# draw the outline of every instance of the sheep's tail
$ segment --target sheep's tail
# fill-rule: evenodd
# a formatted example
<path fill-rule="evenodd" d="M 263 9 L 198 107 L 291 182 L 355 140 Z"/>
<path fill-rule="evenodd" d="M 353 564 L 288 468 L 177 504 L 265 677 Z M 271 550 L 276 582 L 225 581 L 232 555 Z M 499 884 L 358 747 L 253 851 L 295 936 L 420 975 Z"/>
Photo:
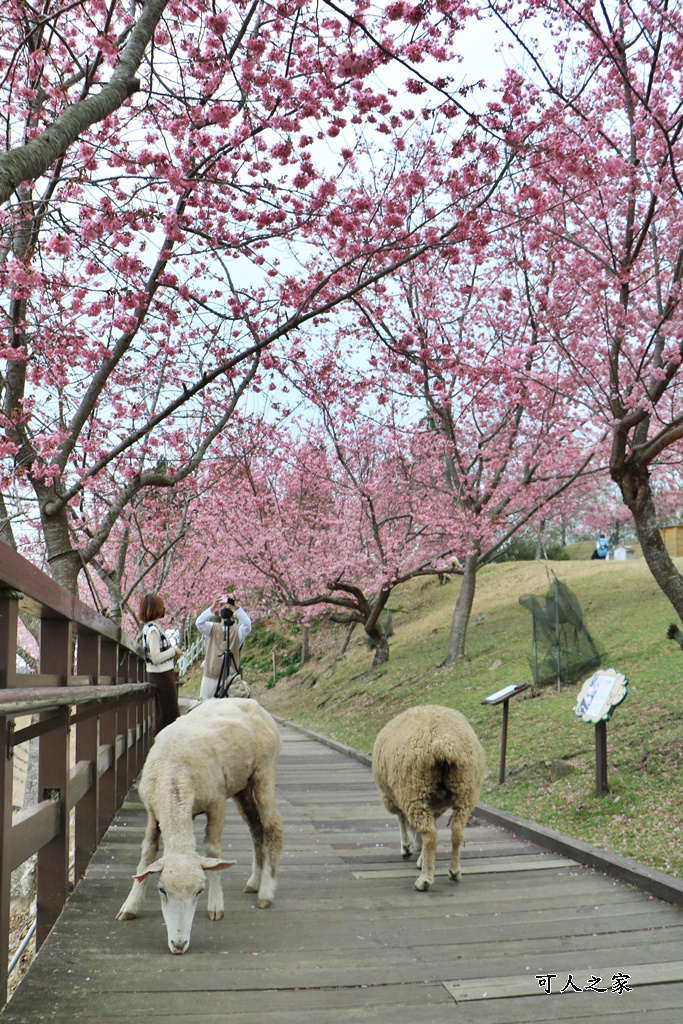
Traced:
<path fill-rule="evenodd" d="M 471 757 L 475 746 L 477 742 L 474 736 L 465 735 L 456 737 L 447 733 L 442 734 L 438 733 L 432 737 L 431 750 L 431 755 L 434 762 L 443 765 L 444 771 L 451 767 L 456 767 Z"/>
<path fill-rule="evenodd" d="M 432 743 L 432 755 L 438 789 L 445 795 L 453 795 L 458 806 L 467 807 L 468 811 L 474 806 L 479 798 L 485 767 L 484 753 L 479 742 L 473 735 L 462 737 L 459 742 L 450 736 L 435 737 Z"/>

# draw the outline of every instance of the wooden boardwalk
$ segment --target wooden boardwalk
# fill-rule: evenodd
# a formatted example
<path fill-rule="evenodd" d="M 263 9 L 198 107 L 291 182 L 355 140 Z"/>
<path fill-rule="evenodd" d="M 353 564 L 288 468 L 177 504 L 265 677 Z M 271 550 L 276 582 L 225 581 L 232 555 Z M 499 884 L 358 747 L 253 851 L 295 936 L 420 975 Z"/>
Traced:
<path fill-rule="evenodd" d="M 0 1017 L 1 1024 L 227 1024 L 336 1024 L 340 1021 L 429 1024 L 609 1021 L 616 1024 L 647 1018 L 650 1024 L 679 1024 L 683 1018 L 683 910 L 514 837 L 499 828 L 481 823 L 469 826 L 460 885 L 447 880 L 447 823 L 441 819 L 437 881 L 430 893 L 413 892 L 414 863 L 400 861 L 397 821 L 383 810 L 368 766 L 284 726 L 277 801 L 286 829 L 276 902 L 267 912 L 255 909 L 253 896 L 241 892 L 250 868 L 249 833 L 232 806 L 226 822 L 223 852 L 239 863 L 223 875 L 227 917 L 212 924 L 201 901 L 196 915 L 189 952 L 180 958 L 169 953 L 157 893 L 151 885 L 142 917 L 117 924 L 115 916 L 128 891 L 143 834 L 144 813 L 133 790 L 22 984 Z"/>

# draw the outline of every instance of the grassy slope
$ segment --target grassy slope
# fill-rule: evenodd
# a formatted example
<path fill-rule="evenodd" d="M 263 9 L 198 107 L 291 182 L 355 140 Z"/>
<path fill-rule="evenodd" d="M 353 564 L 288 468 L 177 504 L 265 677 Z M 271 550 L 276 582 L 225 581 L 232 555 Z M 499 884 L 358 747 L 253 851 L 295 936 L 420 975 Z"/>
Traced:
<path fill-rule="evenodd" d="M 297 673 L 267 690 L 256 666 L 267 664 L 262 651 L 278 641 L 277 632 L 252 634 L 245 647 L 244 675 L 255 687 L 255 695 L 269 710 L 370 753 L 377 730 L 394 714 L 416 703 L 441 703 L 458 708 L 468 717 L 486 750 L 489 768 L 481 800 L 683 877 L 683 847 L 680 809 L 683 755 L 683 652 L 665 637 L 667 624 L 676 617 L 641 560 L 601 563 L 586 560 L 551 563 L 549 568 L 573 589 L 594 639 L 607 649 L 602 665 L 623 671 L 630 679 L 629 694 L 607 725 L 609 795 L 595 797 L 594 726 L 580 722 L 573 713 L 578 685 L 543 688 L 538 696 L 523 695 L 511 700 L 505 786 L 498 786 L 502 708 L 482 705 L 480 700 L 507 684 L 530 680 L 531 615 L 518 604 L 520 595 L 545 593 L 549 580 L 544 562 L 497 564 L 480 571 L 464 664 L 441 669 L 459 583 L 414 582 L 398 591 L 392 601 L 395 628 L 389 664 L 375 671 L 359 630 L 343 658 L 335 657 L 342 640 L 342 627 L 322 626 L 311 636 L 311 662 Z"/>

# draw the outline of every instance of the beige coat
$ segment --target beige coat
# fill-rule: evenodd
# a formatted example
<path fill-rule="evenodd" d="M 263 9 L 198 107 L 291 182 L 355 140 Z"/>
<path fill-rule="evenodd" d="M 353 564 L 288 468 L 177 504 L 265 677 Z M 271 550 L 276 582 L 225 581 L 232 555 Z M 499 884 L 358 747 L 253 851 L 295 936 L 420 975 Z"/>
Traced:
<path fill-rule="evenodd" d="M 222 622 L 213 623 L 207 643 L 206 653 L 203 665 L 204 671 L 204 676 L 214 679 L 219 679 L 223 658 L 227 646 L 224 636 L 224 627 Z M 229 629 L 229 642 L 230 650 L 234 659 L 230 658 L 229 674 L 239 669 L 240 659 L 240 651 L 238 625 L 236 622 Z"/>

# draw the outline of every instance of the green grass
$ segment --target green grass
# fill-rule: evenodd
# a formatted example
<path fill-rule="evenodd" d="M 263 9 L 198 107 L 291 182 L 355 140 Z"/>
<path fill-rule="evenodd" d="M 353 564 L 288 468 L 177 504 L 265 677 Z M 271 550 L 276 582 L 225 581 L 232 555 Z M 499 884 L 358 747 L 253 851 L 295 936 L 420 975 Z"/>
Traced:
<path fill-rule="evenodd" d="M 629 677 L 629 697 L 615 711 L 607 727 L 609 794 L 595 796 L 594 726 L 579 721 L 573 713 L 578 684 L 549 687 L 521 695 L 511 701 L 505 785 L 498 786 L 502 708 L 481 705 L 483 698 L 510 683 L 530 681 L 531 615 L 518 604 L 522 594 L 545 594 L 549 580 L 543 562 L 503 563 L 481 570 L 468 637 L 466 661 L 453 667 L 440 667 L 446 652 L 451 619 L 459 583 L 413 582 L 393 594 L 394 629 L 389 663 L 375 671 L 359 627 L 344 657 L 338 658 L 344 627 L 322 624 L 310 637 L 310 663 L 272 687 L 272 646 L 288 653 L 290 672 L 296 663 L 300 639 L 281 626 L 255 629 L 244 646 L 244 674 L 262 704 L 275 713 L 369 753 L 377 732 L 387 720 L 409 705 L 433 702 L 458 708 L 468 717 L 486 750 L 489 768 L 481 800 L 673 874 L 683 875 L 683 835 L 680 810 L 683 773 L 683 652 L 664 635 L 675 615 L 641 560 L 600 563 L 582 560 L 550 564 L 559 578 L 573 589 L 594 639 L 606 649 L 603 667 L 614 667 Z"/>

